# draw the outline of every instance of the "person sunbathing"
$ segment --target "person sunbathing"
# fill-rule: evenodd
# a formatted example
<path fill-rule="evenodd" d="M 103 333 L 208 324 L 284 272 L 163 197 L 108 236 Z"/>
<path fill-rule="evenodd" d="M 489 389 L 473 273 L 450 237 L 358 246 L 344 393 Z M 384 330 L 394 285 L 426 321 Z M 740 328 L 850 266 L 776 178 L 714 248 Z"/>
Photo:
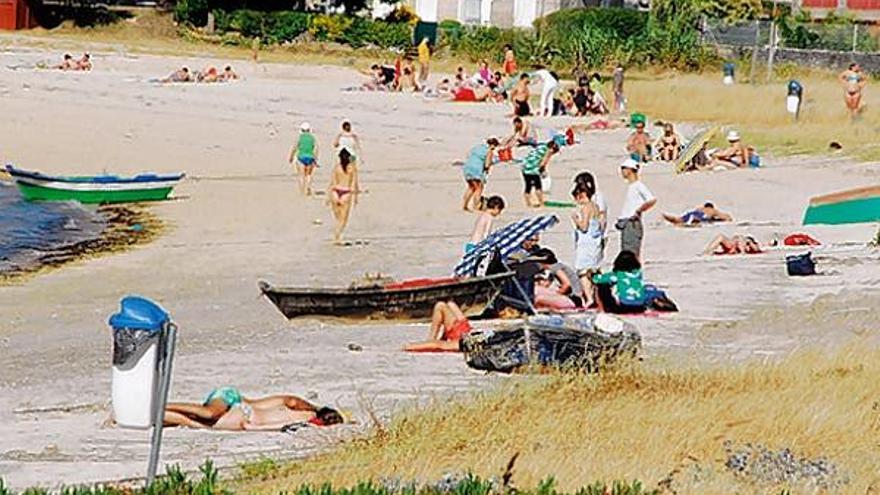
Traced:
<path fill-rule="evenodd" d="M 229 82 L 234 80 L 238 80 L 239 78 L 238 74 L 232 69 L 231 65 L 225 66 L 223 71 L 220 75 L 218 79 L 221 82 Z"/>
<path fill-rule="evenodd" d="M 168 76 L 159 80 L 164 83 L 181 83 L 192 82 L 195 80 L 193 76 L 188 67 L 184 66 L 174 72 Z"/>
<path fill-rule="evenodd" d="M 69 70 L 76 70 L 76 63 L 73 59 L 72 55 L 68 54 L 63 55 L 63 60 L 60 64 L 53 66 L 53 68 L 66 71 Z"/>
<path fill-rule="evenodd" d="M 743 144 L 737 131 L 730 131 L 727 135 L 729 146 L 723 150 L 717 151 L 711 155 L 713 166 L 721 166 L 729 168 L 737 168 L 749 166 L 751 152 L 750 148 Z"/>
<path fill-rule="evenodd" d="M 247 430 L 256 431 L 279 431 L 286 426 L 295 423 L 304 423 L 320 426 L 328 426 L 343 423 L 343 418 L 339 412 L 329 407 L 318 407 L 294 395 L 278 395 L 255 399 L 244 398 L 239 391 L 232 387 L 223 387 L 213 390 L 202 404 L 190 403 L 170 403 L 165 407 L 164 426 L 183 426 L 192 428 L 239 431 Z"/>
<path fill-rule="evenodd" d="M 654 148 L 658 154 L 661 161 L 670 162 L 678 160 L 681 151 L 682 141 L 680 137 L 675 131 L 672 123 L 666 123 L 663 127 L 663 133 L 654 144 Z"/>
<path fill-rule="evenodd" d="M 471 324 L 459 306 L 454 301 L 450 300 L 445 302 L 437 302 L 433 309 L 429 336 L 429 340 L 424 342 L 407 344 L 403 349 L 408 352 L 456 352 L 460 350 L 460 340 L 472 330 Z"/>
<path fill-rule="evenodd" d="M 204 83 L 214 83 L 219 81 L 220 76 L 219 72 L 215 66 L 209 66 L 203 70 L 196 72 L 195 77 L 197 82 Z"/>
<path fill-rule="evenodd" d="M 719 233 L 707 246 L 703 253 L 706 255 L 724 255 L 747 254 L 758 254 L 763 252 L 758 242 L 751 236 L 736 235 L 729 237 Z"/>
<path fill-rule="evenodd" d="M 386 65 L 373 64 L 367 74 L 371 77 L 370 81 L 364 83 L 362 87 L 367 90 L 374 91 L 389 91 L 395 88 L 397 77 L 395 67 Z"/>
<path fill-rule="evenodd" d="M 536 275 L 535 288 L 535 306 L 537 310 L 546 309 L 556 311 L 575 310 L 577 307 L 574 301 L 566 295 L 560 293 L 558 289 L 553 286 L 550 272 L 544 271 Z"/>
<path fill-rule="evenodd" d="M 80 59 L 75 62 L 73 70 L 86 71 L 90 71 L 93 67 L 92 63 L 90 59 L 90 54 L 85 52 Z"/>
<path fill-rule="evenodd" d="M 725 222 L 732 221 L 732 216 L 719 210 L 710 202 L 706 202 L 703 206 L 695 208 L 685 213 L 680 216 L 676 216 L 668 214 L 663 214 L 663 218 L 674 225 L 681 226 L 691 226 L 698 225 L 702 223 Z"/>

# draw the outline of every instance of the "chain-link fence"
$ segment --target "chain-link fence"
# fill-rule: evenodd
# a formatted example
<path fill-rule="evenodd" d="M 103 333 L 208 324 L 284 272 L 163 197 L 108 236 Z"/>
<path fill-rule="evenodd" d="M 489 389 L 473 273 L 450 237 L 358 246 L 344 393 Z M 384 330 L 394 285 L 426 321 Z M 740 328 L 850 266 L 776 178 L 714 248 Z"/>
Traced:
<path fill-rule="evenodd" d="M 880 47 L 875 29 L 870 26 L 853 23 L 830 23 L 810 22 L 788 19 L 783 19 L 776 23 L 776 47 L 809 50 L 823 50 L 845 52 L 876 52 Z M 721 20 L 708 18 L 703 20 L 703 36 L 705 42 L 716 46 L 737 47 L 768 47 L 772 45 L 771 36 L 774 32 L 773 21 L 767 20 L 730 23 Z"/>

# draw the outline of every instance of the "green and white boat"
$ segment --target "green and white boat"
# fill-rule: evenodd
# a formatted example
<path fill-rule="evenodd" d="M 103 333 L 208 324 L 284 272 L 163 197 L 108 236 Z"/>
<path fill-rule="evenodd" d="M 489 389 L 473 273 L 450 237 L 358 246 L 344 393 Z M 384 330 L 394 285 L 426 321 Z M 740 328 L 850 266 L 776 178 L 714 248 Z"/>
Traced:
<path fill-rule="evenodd" d="M 828 194 L 811 198 L 803 220 L 804 225 L 817 224 L 843 224 L 860 223 L 880 221 L 880 185 L 876 185 Z"/>
<path fill-rule="evenodd" d="M 184 177 L 183 173 L 165 175 L 149 174 L 142 174 L 132 177 L 121 177 L 110 175 L 88 176 L 51 176 L 40 173 L 18 169 L 11 165 L 6 165 L 6 171 L 16 183 L 25 199 L 29 201 L 75 201 L 94 204 L 157 201 L 167 199 L 172 190 Z"/>

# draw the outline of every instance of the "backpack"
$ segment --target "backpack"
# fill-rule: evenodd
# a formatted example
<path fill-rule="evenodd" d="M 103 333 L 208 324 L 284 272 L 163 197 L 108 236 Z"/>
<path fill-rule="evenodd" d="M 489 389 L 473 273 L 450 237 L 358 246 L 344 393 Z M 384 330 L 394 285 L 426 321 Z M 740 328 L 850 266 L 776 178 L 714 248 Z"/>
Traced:
<path fill-rule="evenodd" d="M 786 260 L 787 272 L 789 276 L 808 276 L 816 274 L 815 267 L 815 263 L 811 256 L 812 252 L 806 252 L 808 253 L 797 255 L 792 255 L 786 256 Z"/>

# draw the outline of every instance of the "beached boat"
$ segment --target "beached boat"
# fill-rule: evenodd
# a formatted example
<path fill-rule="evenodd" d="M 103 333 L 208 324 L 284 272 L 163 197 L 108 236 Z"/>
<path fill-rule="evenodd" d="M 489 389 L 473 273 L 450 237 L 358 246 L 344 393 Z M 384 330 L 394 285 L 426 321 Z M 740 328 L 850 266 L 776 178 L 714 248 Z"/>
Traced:
<path fill-rule="evenodd" d="M 18 169 L 8 164 L 5 169 L 15 182 L 25 199 L 29 201 L 77 201 L 83 203 L 117 203 L 165 200 L 176 184 L 184 177 L 183 173 L 166 175 L 143 174 L 132 177 L 121 177 L 109 175 L 89 176 L 51 176 L 40 173 Z"/>
<path fill-rule="evenodd" d="M 804 225 L 817 224 L 844 224 L 880 221 L 880 185 L 877 185 L 838 192 L 811 198 L 803 220 Z"/>
<path fill-rule="evenodd" d="M 481 277 L 409 280 L 365 287 L 337 288 L 296 288 L 276 287 L 262 280 L 258 284 L 262 293 L 271 300 L 284 316 L 290 319 L 301 317 L 319 317 L 349 319 L 424 319 L 430 317 L 435 302 L 453 300 L 466 312 L 472 313 L 481 311 L 501 290 L 503 284 L 514 276 L 509 272 Z"/>

